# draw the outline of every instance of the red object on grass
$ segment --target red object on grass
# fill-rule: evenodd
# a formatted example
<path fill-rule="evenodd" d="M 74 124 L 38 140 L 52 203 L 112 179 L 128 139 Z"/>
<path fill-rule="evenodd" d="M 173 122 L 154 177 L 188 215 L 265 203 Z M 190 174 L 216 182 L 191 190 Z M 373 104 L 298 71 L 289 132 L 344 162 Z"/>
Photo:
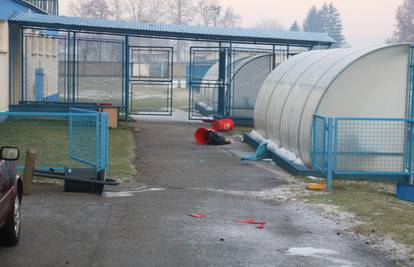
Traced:
<path fill-rule="evenodd" d="M 212 121 L 212 128 L 216 131 L 220 132 L 224 132 L 233 130 L 235 125 L 233 120 L 231 118 L 228 118 L 224 119 L 216 120 Z"/>
<path fill-rule="evenodd" d="M 190 214 L 189 216 L 196 218 L 204 218 L 207 216 L 204 214 Z"/>

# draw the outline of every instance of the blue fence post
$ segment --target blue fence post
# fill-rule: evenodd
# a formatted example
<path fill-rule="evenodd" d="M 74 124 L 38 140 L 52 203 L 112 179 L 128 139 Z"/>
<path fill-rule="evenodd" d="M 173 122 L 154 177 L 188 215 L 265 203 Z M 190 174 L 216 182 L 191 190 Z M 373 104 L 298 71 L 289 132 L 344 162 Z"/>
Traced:
<path fill-rule="evenodd" d="M 324 128 L 323 141 L 323 145 L 321 153 L 322 153 L 322 162 L 321 160 L 322 169 L 325 173 L 325 171 L 327 172 L 327 152 L 327 145 L 328 123 L 327 118 L 324 118 Z"/>
<path fill-rule="evenodd" d="M 43 68 L 36 68 L 35 71 L 35 100 L 38 101 L 42 101 L 44 100 L 45 90 L 44 91 L 45 83 L 44 85 L 45 76 Z"/>
<path fill-rule="evenodd" d="M 316 160 L 316 151 L 315 153 L 316 147 L 316 117 L 314 113 L 312 120 L 312 133 L 311 150 L 311 158 L 312 166 L 316 166 L 317 165 Z"/>
<path fill-rule="evenodd" d="M 124 53 L 125 53 L 124 57 L 125 63 L 124 62 L 125 68 L 125 75 L 124 79 L 125 79 L 124 83 L 125 89 L 124 87 L 125 101 L 125 105 L 124 110 L 125 116 L 126 128 L 128 128 L 129 114 L 129 99 L 130 95 L 129 91 L 130 81 L 129 82 L 130 74 L 130 54 L 129 41 L 129 37 L 127 34 L 124 41 L 125 43 L 125 48 Z"/>
<path fill-rule="evenodd" d="M 101 145 L 101 156 L 100 154 L 101 162 L 101 168 L 106 170 L 104 171 L 108 171 L 108 167 L 109 141 L 108 118 L 108 114 L 106 113 L 100 113 L 101 117 L 101 129 L 100 127 L 101 135 L 101 141 L 100 139 Z"/>
<path fill-rule="evenodd" d="M 333 166 L 334 162 L 333 161 L 333 133 L 334 127 L 333 118 L 328 118 L 328 133 L 327 162 L 327 188 L 330 192 L 333 188 L 333 170 L 334 172 Z"/>
<path fill-rule="evenodd" d="M 218 80 L 219 78 L 218 95 L 218 115 L 221 117 L 225 117 L 225 96 L 226 84 L 225 86 L 226 80 L 226 48 L 224 48 L 220 47 L 219 54 L 219 75 Z"/>
<path fill-rule="evenodd" d="M 413 160 L 412 155 L 413 151 L 413 134 L 414 126 L 413 128 L 413 123 L 410 119 L 409 124 L 409 128 L 408 141 L 407 143 L 408 147 L 407 151 L 408 161 L 408 169 L 410 176 L 409 183 L 412 185 L 414 185 L 414 181 L 413 164 Z"/>

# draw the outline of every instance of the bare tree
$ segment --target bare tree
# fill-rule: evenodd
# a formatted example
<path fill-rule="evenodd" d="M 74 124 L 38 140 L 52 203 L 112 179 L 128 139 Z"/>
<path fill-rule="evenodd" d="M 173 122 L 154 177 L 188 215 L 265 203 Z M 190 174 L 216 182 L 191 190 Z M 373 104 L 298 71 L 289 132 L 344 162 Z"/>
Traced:
<path fill-rule="evenodd" d="M 255 25 L 255 28 L 263 29 L 267 30 L 284 31 L 285 29 L 285 27 L 275 20 L 273 19 L 269 19 L 271 20 L 265 20 Z"/>
<path fill-rule="evenodd" d="M 128 0 L 128 15 L 129 13 L 128 19 L 143 22 L 152 23 L 156 23 L 167 22 L 166 17 L 166 12 L 167 4 L 166 0 Z"/>
<path fill-rule="evenodd" d="M 72 2 L 73 6 L 73 7 L 69 12 L 71 15 L 83 17 L 99 18 L 104 19 L 110 18 L 112 15 L 111 11 L 106 1 L 107 0 L 85 0 L 83 1 L 78 1 Z"/>
<path fill-rule="evenodd" d="M 199 16 L 200 23 L 205 26 L 218 26 L 219 19 L 221 12 L 222 7 L 220 5 L 217 0 L 199 0 L 198 3 L 197 7 L 197 11 Z"/>
<path fill-rule="evenodd" d="M 237 14 L 236 13 L 232 7 L 228 7 L 225 11 L 221 19 L 221 26 L 228 27 L 234 27 L 238 26 L 241 20 L 241 16 L 240 16 Z"/>
<path fill-rule="evenodd" d="M 216 26 L 232 27 L 236 27 L 240 22 L 241 17 L 235 13 L 234 9 L 230 7 L 225 9 L 217 0 L 198 0 L 198 4 L 196 9 L 198 14 L 200 24 L 207 26 L 211 26 L 218 27 Z"/>
<path fill-rule="evenodd" d="M 125 12 L 125 8 L 122 1 L 120 0 L 110 0 L 109 4 L 110 6 L 111 15 L 112 15 L 114 19 L 119 20 L 123 18 Z"/>
<path fill-rule="evenodd" d="M 171 23 L 178 24 L 190 24 L 195 21 L 196 17 L 194 10 L 193 0 L 170 0 L 168 4 L 169 12 L 169 19 Z"/>
<path fill-rule="evenodd" d="M 129 19 L 137 21 L 146 22 L 147 17 L 146 14 L 146 0 L 128 0 L 128 9 Z"/>

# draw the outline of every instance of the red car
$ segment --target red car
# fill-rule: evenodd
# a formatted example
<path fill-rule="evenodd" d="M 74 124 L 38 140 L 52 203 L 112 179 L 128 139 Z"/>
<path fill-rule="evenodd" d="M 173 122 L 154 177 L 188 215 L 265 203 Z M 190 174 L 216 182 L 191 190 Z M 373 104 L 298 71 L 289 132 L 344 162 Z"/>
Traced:
<path fill-rule="evenodd" d="M 17 245 L 19 241 L 20 229 L 20 222 L 21 218 L 20 213 L 20 206 L 22 198 L 23 187 L 21 179 L 17 176 L 14 162 L 19 158 L 19 151 L 17 148 L 9 147 L 2 147 L 0 150 L 0 245 L 12 246 Z"/>

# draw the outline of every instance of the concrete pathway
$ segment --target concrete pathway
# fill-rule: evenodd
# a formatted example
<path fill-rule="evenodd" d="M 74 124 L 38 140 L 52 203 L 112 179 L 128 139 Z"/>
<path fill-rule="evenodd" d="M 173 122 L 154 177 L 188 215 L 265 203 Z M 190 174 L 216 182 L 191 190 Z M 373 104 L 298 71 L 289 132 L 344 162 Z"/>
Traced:
<path fill-rule="evenodd" d="M 259 197 L 251 197 L 271 188 L 277 188 L 285 184 L 287 173 L 270 164 L 260 168 L 255 163 L 243 162 L 234 155 L 234 151 L 252 151 L 243 144 L 221 147 L 197 146 L 193 140 L 193 133 L 197 126 L 182 122 L 140 122 L 137 141 L 139 176 L 135 182 L 118 188 L 117 192 L 109 192 L 101 197 L 95 195 L 62 193 L 60 187 L 46 186 L 36 186 L 34 195 L 27 197 L 23 205 L 23 223 L 21 244 L 15 248 L 0 248 L 0 266 L 377 266 L 393 266 L 379 256 L 373 254 L 363 242 L 343 234 L 338 235 L 339 227 L 334 223 L 293 202 L 263 200 Z M 258 229 L 253 225 L 235 223 L 241 219 L 254 219 L 267 221 L 264 229 Z M 198 219 L 187 216 L 191 213 L 204 213 L 208 218 Z"/>

